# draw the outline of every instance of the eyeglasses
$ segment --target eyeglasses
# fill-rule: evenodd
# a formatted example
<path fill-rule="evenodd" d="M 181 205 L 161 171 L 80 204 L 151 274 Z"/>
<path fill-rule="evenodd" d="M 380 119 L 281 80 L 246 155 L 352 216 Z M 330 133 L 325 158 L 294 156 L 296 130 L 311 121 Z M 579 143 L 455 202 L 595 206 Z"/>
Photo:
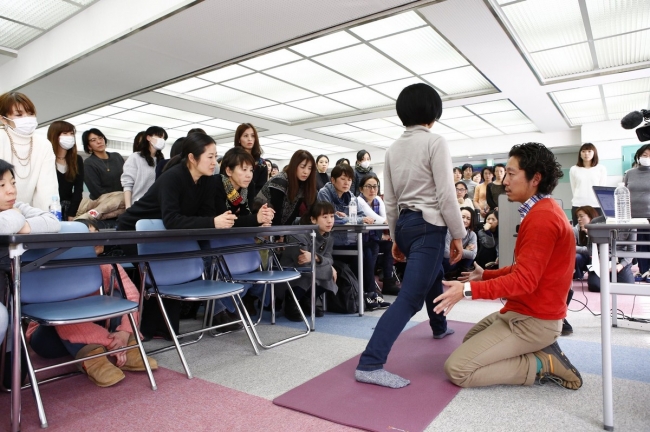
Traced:
<path fill-rule="evenodd" d="M 466 192 L 467 190 L 468 189 L 460 188 L 456 188 L 456 191 L 461 192 Z"/>
<path fill-rule="evenodd" d="M 378 185 L 365 185 L 362 187 L 373 190 L 377 190 L 378 189 Z"/>

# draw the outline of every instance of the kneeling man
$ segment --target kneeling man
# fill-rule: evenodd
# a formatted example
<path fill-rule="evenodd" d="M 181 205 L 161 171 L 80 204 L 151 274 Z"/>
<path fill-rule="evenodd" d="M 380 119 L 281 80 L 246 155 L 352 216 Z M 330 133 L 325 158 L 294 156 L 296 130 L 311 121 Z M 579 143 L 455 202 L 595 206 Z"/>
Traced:
<path fill-rule="evenodd" d="M 505 307 L 486 317 L 472 328 L 465 337 L 463 344 L 452 353 L 445 365 L 445 372 L 451 381 L 460 387 L 477 387 L 497 384 L 532 385 L 538 377 L 541 384 L 550 381 L 574 391 L 582 386 L 582 376 L 562 352 L 556 340 L 561 333 L 563 320 L 567 312 L 566 298 L 571 285 L 575 258 L 575 240 L 565 213 L 550 195 L 562 175 L 561 168 L 551 151 L 541 144 L 529 143 L 515 146 L 510 151 L 503 183 L 509 200 L 522 203 L 520 208 L 521 222 L 515 247 L 513 265 L 496 270 L 484 270 L 476 264 L 474 272 L 464 274 L 460 281 L 443 282 L 448 290 L 434 300 L 438 304 L 434 311 L 447 315 L 455 304 L 464 297 L 474 299 L 506 299 Z"/>

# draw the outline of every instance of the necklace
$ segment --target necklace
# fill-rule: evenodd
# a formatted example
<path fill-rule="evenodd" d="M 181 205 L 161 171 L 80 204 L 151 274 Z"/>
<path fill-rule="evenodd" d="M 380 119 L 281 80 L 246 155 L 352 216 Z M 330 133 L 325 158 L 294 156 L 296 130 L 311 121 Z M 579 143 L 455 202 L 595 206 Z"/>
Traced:
<path fill-rule="evenodd" d="M 98 157 L 95 155 L 96 157 L 104 163 L 106 167 L 106 171 L 109 172 L 110 172 L 110 165 L 109 167 L 110 156 L 106 159 L 102 159 Z"/>
<path fill-rule="evenodd" d="M 18 155 L 16 148 L 10 133 L 7 130 L 6 133 L 9 139 L 12 153 L 12 162 L 14 157 L 17 159 L 19 164 L 24 167 L 29 166 L 29 170 L 26 176 L 20 176 L 17 169 L 16 172 L 16 176 L 23 180 L 29 177 L 31 170 L 31 158 L 33 147 L 33 137 L 30 138 L 30 145 L 29 150 L 27 156 L 23 158 Z"/>

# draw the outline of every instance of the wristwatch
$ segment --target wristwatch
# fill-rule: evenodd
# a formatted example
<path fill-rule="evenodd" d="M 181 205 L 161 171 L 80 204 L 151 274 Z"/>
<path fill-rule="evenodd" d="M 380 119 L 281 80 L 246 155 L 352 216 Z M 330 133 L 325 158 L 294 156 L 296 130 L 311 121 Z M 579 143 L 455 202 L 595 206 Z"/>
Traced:
<path fill-rule="evenodd" d="M 470 282 L 466 282 L 464 283 L 463 292 L 463 296 L 466 298 L 472 298 L 472 293 L 471 286 Z"/>

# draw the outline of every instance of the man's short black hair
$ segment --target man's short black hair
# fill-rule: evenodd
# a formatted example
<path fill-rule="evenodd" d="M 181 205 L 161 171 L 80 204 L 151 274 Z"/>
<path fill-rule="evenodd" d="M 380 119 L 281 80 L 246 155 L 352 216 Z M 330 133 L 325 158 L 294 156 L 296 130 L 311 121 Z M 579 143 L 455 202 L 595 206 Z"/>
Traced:
<path fill-rule="evenodd" d="M 355 176 L 354 174 L 354 170 L 350 165 L 346 164 L 340 164 L 333 168 L 331 174 L 331 178 L 336 179 L 344 175 L 351 179 L 352 180 L 354 180 Z"/>
<path fill-rule="evenodd" d="M 421 83 L 406 86 L 400 93 L 396 102 L 396 110 L 398 115 L 404 126 L 425 125 L 438 120 L 442 114 L 442 102 L 440 96 L 434 88 L 427 84 Z"/>
<path fill-rule="evenodd" d="M 466 169 L 471 168 L 473 173 L 474 169 L 474 168 L 472 164 L 467 163 L 463 165 L 461 169 L 464 174 L 464 172 Z"/>
<path fill-rule="evenodd" d="M 509 157 L 517 157 L 520 169 L 524 170 L 528 181 L 532 180 L 536 172 L 542 176 L 538 186 L 538 194 L 551 194 L 554 189 L 557 185 L 559 179 L 563 177 L 561 166 L 557 161 L 555 155 L 541 143 L 531 143 L 533 142 L 513 146 L 509 153 Z"/>

